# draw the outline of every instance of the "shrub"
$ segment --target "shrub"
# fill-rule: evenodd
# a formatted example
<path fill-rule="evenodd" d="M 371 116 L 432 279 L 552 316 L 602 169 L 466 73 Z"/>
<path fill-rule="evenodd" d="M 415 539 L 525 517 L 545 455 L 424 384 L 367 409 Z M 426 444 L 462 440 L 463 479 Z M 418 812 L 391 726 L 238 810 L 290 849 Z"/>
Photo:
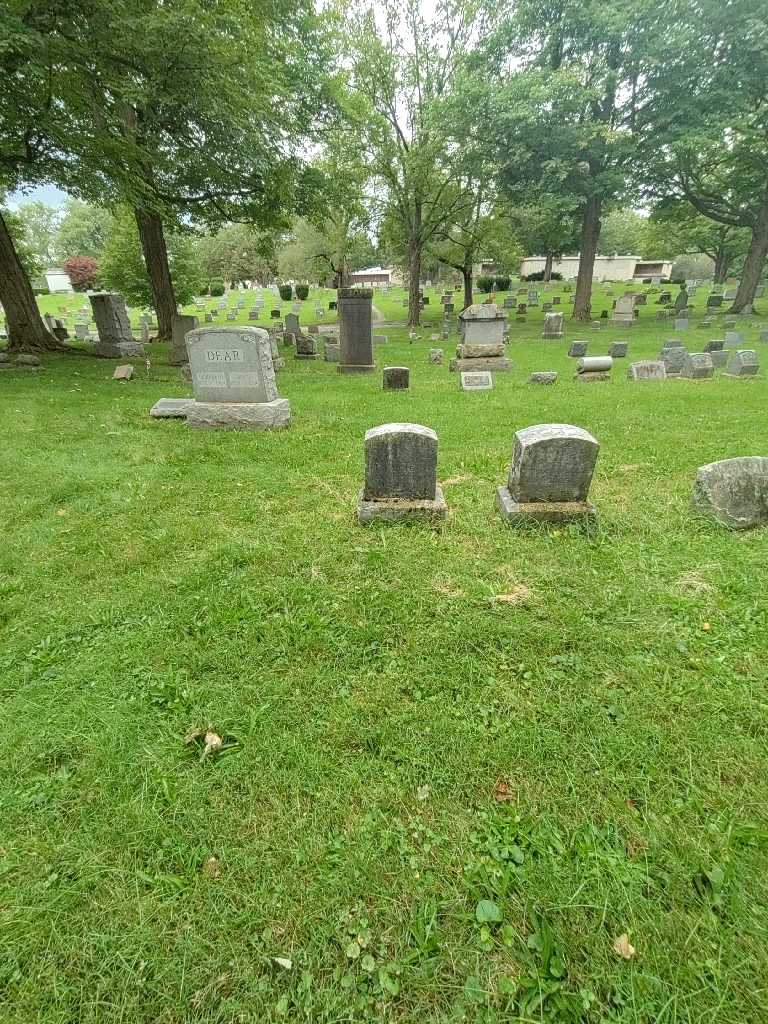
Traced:
<path fill-rule="evenodd" d="M 522 276 L 521 280 L 528 282 L 536 282 L 544 280 L 544 270 L 540 271 L 534 272 L 526 276 Z M 553 281 L 558 280 L 562 280 L 562 274 L 558 272 L 552 272 L 549 279 Z"/>
<path fill-rule="evenodd" d="M 280 297 L 283 301 L 288 301 L 292 298 L 293 292 L 293 287 L 289 284 L 281 284 L 278 289 Z"/>
<path fill-rule="evenodd" d="M 511 283 L 511 280 L 509 276 L 499 276 L 495 278 L 495 291 L 508 291 Z"/>
<path fill-rule="evenodd" d="M 46 286 L 38 286 L 33 288 L 33 294 L 37 296 L 46 295 L 50 295 L 50 289 Z"/>
<path fill-rule="evenodd" d="M 295 291 L 297 299 L 303 301 L 307 299 L 309 295 L 309 285 L 305 284 L 297 284 L 295 287 Z"/>
<path fill-rule="evenodd" d="M 210 281 L 209 288 L 209 294 L 214 297 L 219 297 L 224 295 L 225 291 L 225 285 L 223 279 L 214 279 Z"/>
<path fill-rule="evenodd" d="M 493 290 L 495 283 L 495 278 L 490 276 L 479 276 L 477 279 L 477 286 L 480 291 L 487 294 Z"/>
<path fill-rule="evenodd" d="M 93 288 L 97 280 L 98 268 L 96 261 L 91 256 L 71 256 L 64 262 L 63 267 L 69 277 L 75 291 L 80 292 Z"/>

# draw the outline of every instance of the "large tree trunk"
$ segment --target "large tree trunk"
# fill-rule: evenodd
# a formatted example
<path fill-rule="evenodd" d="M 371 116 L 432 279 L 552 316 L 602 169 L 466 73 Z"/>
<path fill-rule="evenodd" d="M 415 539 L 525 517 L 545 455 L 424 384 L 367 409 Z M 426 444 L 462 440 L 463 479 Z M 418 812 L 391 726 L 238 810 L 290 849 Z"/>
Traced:
<path fill-rule="evenodd" d="M 152 292 L 154 308 L 157 316 L 158 326 L 157 341 L 171 341 L 173 319 L 177 314 L 177 304 L 171 276 L 166 245 L 161 218 L 155 213 L 146 209 L 136 208 L 134 212 Z"/>
<path fill-rule="evenodd" d="M 551 280 L 553 261 L 553 254 L 547 251 L 545 259 L 543 282 L 547 283 Z"/>
<path fill-rule="evenodd" d="M 464 297 L 464 307 L 465 309 L 472 305 L 473 299 L 473 269 L 472 256 L 468 255 L 463 266 L 461 271 L 463 279 Z"/>
<path fill-rule="evenodd" d="M 423 243 L 421 238 L 422 220 L 422 206 L 421 201 L 417 199 L 414 205 L 414 214 L 409 245 L 409 291 L 408 326 L 419 326 L 421 310 L 420 291 L 420 283 Z"/>
<path fill-rule="evenodd" d="M 726 280 L 730 263 L 724 244 L 717 249 L 715 255 L 713 277 L 713 284 L 723 284 Z"/>
<path fill-rule="evenodd" d="M 601 196 L 592 195 L 587 198 L 582 220 L 579 266 L 576 285 L 573 318 L 579 320 L 589 320 L 591 316 L 591 295 L 597 246 L 601 228 Z"/>
<path fill-rule="evenodd" d="M 752 232 L 752 236 L 736 296 L 730 311 L 732 313 L 751 312 L 756 292 L 763 270 L 768 252 L 768 186 L 761 197 L 761 205 Z"/>
<path fill-rule="evenodd" d="M 21 263 L 4 219 L 0 212 L 0 301 L 5 311 L 8 336 L 8 352 L 30 352 L 62 350 L 64 346 L 48 330 L 40 315 L 28 276 Z"/>

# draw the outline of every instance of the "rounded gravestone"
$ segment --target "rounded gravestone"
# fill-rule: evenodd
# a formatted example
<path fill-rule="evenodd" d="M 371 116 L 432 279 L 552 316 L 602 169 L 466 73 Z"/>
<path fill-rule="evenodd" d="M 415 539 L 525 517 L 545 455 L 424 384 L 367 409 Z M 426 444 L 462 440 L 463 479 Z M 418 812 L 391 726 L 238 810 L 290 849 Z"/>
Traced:
<path fill-rule="evenodd" d="M 699 468 L 694 486 L 693 501 L 697 508 L 732 530 L 744 530 L 768 524 L 768 457 L 748 456 L 723 460 L 705 465 Z"/>

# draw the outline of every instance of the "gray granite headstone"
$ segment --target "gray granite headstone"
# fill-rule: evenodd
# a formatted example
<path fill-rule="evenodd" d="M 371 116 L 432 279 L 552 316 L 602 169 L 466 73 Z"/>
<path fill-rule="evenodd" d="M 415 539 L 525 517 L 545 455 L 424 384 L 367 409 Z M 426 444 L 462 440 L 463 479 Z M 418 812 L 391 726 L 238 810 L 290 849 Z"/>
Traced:
<path fill-rule="evenodd" d="M 444 354 L 443 349 L 437 348 L 431 348 L 429 351 L 429 364 L 441 365 L 443 362 Z"/>
<path fill-rule="evenodd" d="M 459 376 L 459 381 L 460 389 L 464 391 L 478 391 L 491 390 L 493 387 L 493 377 L 491 372 L 487 370 L 480 370 L 476 371 L 460 371 Z"/>
<path fill-rule="evenodd" d="M 390 423 L 367 430 L 365 437 L 365 481 L 358 508 L 358 521 L 363 524 L 379 521 L 392 521 L 415 518 L 440 520 L 447 512 L 441 490 L 437 483 L 437 462 L 438 440 L 434 431 L 419 424 L 405 423 Z"/>
<path fill-rule="evenodd" d="M 169 364 L 176 366 L 185 364 L 188 359 L 185 338 L 188 332 L 197 328 L 198 324 L 198 318 L 192 315 L 176 315 L 172 322 L 172 338 L 168 356 Z"/>
<path fill-rule="evenodd" d="M 768 524 L 768 458 L 759 456 L 745 456 L 710 463 L 699 468 L 694 487 L 693 500 L 696 507 L 703 512 L 712 516 L 723 525 L 733 530 L 742 530 Z"/>
<path fill-rule="evenodd" d="M 120 294 L 108 292 L 92 292 L 89 297 L 98 334 L 98 340 L 94 350 L 96 355 L 107 358 L 131 357 L 145 355 L 142 343 L 134 341 L 124 301 Z"/>
<path fill-rule="evenodd" d="M 714 365 L 710 353 L 689 353 L 685 356 L 680 373 L 680 377 L 691 379 L 707 379 L 712 377 L 714 373 Z"/>
<path fill-rule="evenodd" d="M 585 341 L 573 341 L 570 346 L 568 353 L 569 356 L 573 358 L 580 358 L 586 356 L 589 342 Z"/>
<path fill-rule="evenodd" d="M 547 522 L 564 522 L 593 517 L 594 511 L 587 499 L 600 445 L 593 436 L 581 428 L 566 424 L 541 424 L 518 431 L 515 435 L 512 457 L 507 485 L 497 490 L 497 507 L 507 521 L 512 522 L 522 519 Z"/>
<path fill-rule="evenodd" d="M 340 360 L 337 366 L 337 371 L 344 374 L 372 372 L 375 368 L 372 349 L 372 305 L 373 293 L 372 289 L 342 288 L 338 290 L 338 297 L 340 332 Z"/>
<path fill-rule="evenodd" d="M 628 349 L 628 342 L 616 341 L 610 345 L 608 355 L 612 358 L 626 358 Z"/>
<path fill-rule="evenodd" d="M 383 390 L 409 390 L 409 367 L 385 367 L 383 370 Z"/>
<path fill-rule="evenodd" d="M 731 354 L 728 360 L 726 369 L 727 375 L 738 377 L 743 377 L 756 376 L 759 370 L 759 364 L 756 350 L 737 350 Z"/>
<path fill-rule="evenodd" d="M 268 332 L 259 328 L 247 327 L 215 327 L 197 329 L 187 333 L 186 338 L 195 401 L 206 403 L 222 402 L 229 403 L 269 403 L 279 398 L 273 366 Z"/>

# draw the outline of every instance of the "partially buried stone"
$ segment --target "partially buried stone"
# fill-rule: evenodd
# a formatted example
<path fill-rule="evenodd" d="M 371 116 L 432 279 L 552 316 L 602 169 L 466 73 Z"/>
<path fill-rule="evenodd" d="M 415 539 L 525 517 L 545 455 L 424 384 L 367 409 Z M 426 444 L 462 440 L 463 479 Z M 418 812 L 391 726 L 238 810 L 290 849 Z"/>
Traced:
<path fill-rule="evenodd" d="M 547 371 L 538 371 L 532 373 L 529 379 L 529 382 L 534 384 L 547 385 L 554 384 L 557 380 L 558 375 L 557 372 Z"/>
<path fill-rule="evenodd" d="M 590 520 L 596 512 L 587 499 L 600 445 L 593 436 L 581 428 L 566 424 L 540 424 L 516 432 L 507 486 L 498 487 L 496 505 L 504 519 L 516 525 L 526 521 L 557 523 Z"/>
<path fill-rule="evenodd" d="M 383 370 L 383 390 L 409 390 L 409 367 L 385 367 Z"/>
<path fill-rule="evenodd" d="M 743 530 L 765 525 L 768 521 L 768 458 L 759 456 L 745 456 L 710 463 L 699 468 L 694 486 L 693 501 L 698 510 L 714 517 L 718 522 L 732 530 Z"/>
<path fill-rule="evenodd" d="M 113 380 L 128 381 L 132 378 L 134 370 L 133 364 L 124 364 L 117 367 L 116 368 L 113 374 Z"/>
<path fill-rule="evenodd" d="M 714 374 L 714 365 L 710 353 L 689 353 L 685 356 L 680 373 L 680 376 L 687 379 L 710 379 Z"/>
<path fill-rule="evenodd" d="M 338 362 L 340 355 L 340 347 L 338 342 L 326 341 L 324 345 L 324 352 L 323 350 L 324 361 L 329 362 Z"/>
<path fill-rule="evenodd" d="M 728 376 L 743 378 L 757 375 L 759 368 L 757 353 L 753 350 L 738 350 L 732 353 L 727 363 L 726 372 Z"/>
<path fill-rule="evenodd" d="M 493 387 L 493 377 L 491 372 L 487 370 L 474 371 L 468 370 L 459 372 L 459 385 L 461 390 L 466 391 L 476 391 L 491 390 Z"/>
<path fill-rule="evenodd" d="M 654 381 L 665 380 L 667 376 L 665 365 L 663 361 L 653 361 L 650 360 L 631 363 L 628 368 L 627 379 L 634 381 L 643 381 L 647 380 Z"/>
<path fill-rule="evenodd" d="M 302 334 L 295 334 L 295 358 L 298 360 L 313 360 L 318 359 L 317 344 L 314 336 Z"/>
<path fill-rule="evenodd" d="M 15 356 L 15 365 L 30 368 L 39 368 L 41 365 L 41 361 L 39 357 L 30 353 L 21 353 Z"/>
<path fill-rule="evenodd" d="M 367 430 L 365 437 L 365 483 L 358 506 L 358 521 L 361 525 L 377 522 L 388 522 L 418 520 L 437 522 L 445 518 L 447 508 L 440 488 L 437 483 L 437 461 L 438 439 L 434 431 L 421 425 L 406 423 L 391 423 Z"/>

